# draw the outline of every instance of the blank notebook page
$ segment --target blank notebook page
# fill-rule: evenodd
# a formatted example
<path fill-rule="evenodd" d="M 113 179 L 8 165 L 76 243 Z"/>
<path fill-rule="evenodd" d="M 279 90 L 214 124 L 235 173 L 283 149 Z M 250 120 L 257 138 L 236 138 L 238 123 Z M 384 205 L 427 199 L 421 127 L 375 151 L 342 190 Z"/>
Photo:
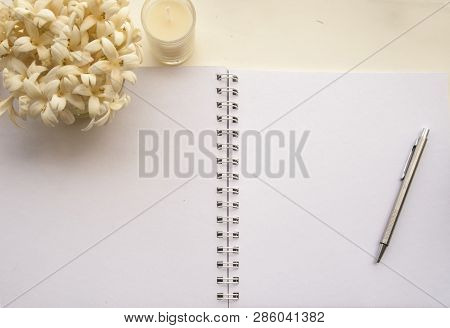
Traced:
<path fill-rule="evenodd" d="M 233 306 L 250 307 L 437 307 L 450 306 L 450 202 L 450 124 L 447 99 L 447 78 L 443 74 L 349 74 L 327 87 L 339 74 L 319 74 L 239 71 L 234 71 L 239 77 L 239 127 L 241 131 L 241 188 L 239 213 L 241 218 L 239 286 L 240 298 Z M 244 143 L 246 130 L 288 135 L 294 130 L 297 144 L 305 131 L 309 131 L 301 156 L 309 178 L 305 178 L 296 162 L 296 176 L 269 177 L 264 167 L 268 162 L 263 162 L 261 172 L 252 171 L 260 161 L 253 142 Z M 401 171 L 413 144 L 424 126 L 431 129 L 427 145 L 413 181 L 391 242 L 380 265 L 375 264 L 379 244 L 400 184 Z M 288 160 L 288 137 L 283 150 L 276 135 L 263 149 L 271 149 L 271 169 L 276 173 L 280 159 Z M 294 108 L 289 114 L 278 120 L 281 115 Z M 249 172 L 242 172 L 246 161 Z"/>
<path fill-rule="evenodd" d="M 0 181 L 0 248 L 2 252 L 0 264 L 0 305 L 15 307 L 213 307 L 226 305 L 216 301 L 216 229 L 216 178 L 176 177 L 172 174 L 175 161 L 173 153 L 161 164 L 170 166 L 170 177 L 139 178 L 138 161 L 139 129 L 157 131 L 162 139 L 164 131 L 173 132 L 186 129 L 195 133 L 216 127 L 216 68 L 196 68 L 177 70 L 154 69 L 138 71 L 138 85 L 124 90 L 132 96 L 132 104 L 120 112 L 111 124 L 85 133 L 80 131 L 87 123 L 52 129 L 32 120 L 26 129 L 17 129 L 5 116 L 0 119 Z M 210 149 L 216 148 L 211 142 Z"/>

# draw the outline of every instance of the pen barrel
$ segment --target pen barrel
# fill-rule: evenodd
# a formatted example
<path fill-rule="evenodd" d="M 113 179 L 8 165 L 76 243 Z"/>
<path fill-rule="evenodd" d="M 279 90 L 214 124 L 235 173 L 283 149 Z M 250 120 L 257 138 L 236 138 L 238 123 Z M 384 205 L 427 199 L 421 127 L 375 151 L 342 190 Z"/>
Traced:
<path fill-rule="evenodd" d="M 404 177 L 399 191 L 389 218 L 388 224 L 387 224 L 384 235 L 381 241 L 381 244 L 389 245 L 389 243 L 396 225 L 410 186 L 416 170 L 419 161 L 422 155 L 425 146 L 427 141 L 426 135 L 419 139 Z"/>

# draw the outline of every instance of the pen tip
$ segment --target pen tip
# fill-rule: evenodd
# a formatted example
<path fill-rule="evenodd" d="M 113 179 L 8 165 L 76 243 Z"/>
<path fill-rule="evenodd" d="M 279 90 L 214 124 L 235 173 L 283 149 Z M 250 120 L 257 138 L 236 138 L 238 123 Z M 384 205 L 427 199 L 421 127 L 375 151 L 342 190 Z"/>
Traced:
<path fill-rule="evenodd" d="M 382 260 L 381 259 L 384 254 L 387 247 L 387 245 L 381 243 L 380 245 L 378 258 L 377 259 L 376 263 L 378 263 Z"/>

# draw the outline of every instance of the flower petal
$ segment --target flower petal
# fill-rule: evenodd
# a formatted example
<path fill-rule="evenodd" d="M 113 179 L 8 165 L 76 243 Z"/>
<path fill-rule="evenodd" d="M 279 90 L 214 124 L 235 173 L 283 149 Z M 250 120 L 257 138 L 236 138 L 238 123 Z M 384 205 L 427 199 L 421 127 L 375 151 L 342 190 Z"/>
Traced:
<path fill-rule="evenodd" d="M 61 67 L 57 71 L 57 76 L 60 77 L 72 75 L 77 75 L 81 74 L 81 69 L 78 67 L 74 65 L 65 65 Z"/>
<path fill-rule="evenodd" d="M 140 60 L 139 56 L 135 53 L 132 53 L 121 56 L 120 58 L 122 61 L 124 69 L 134 68 L 136 67 L 140 64 Z"/>
<path fill-rule="evenodd" d="M 96 75 L 94 74 L 81 74 L 80 76 L 83 84 L 89 87 L 95 86 L 96 82 Z"/>
<path fill-rule="evenodd" d="M 81 130 L 84 132 L 86 132 L 92 129 L 94 125 L 95 121 L 95 118 L 92 118 L 88 125 L 84 128 Z"/>
<path fill-rule="evenodd" d="M 3 72 L 3 80 L 5 88 L 11 93 L 16 91 L 20 89 L 22 87 L 23 83 L 23 77 L 19 74 L 15 74 L 12 72 L 10 72 L 6 67 Z"/>
<path fill-rule="evenodd" d="M 80 30 L 81 32 L 86 31 L 96 24 L 97 22 L 96 18 L 92 15 L 88 16 L 83 20 L 83 21 L 80 27 Z"/>
<path fill-rule="evenodd" d="M 44 124 L 48 126 L 53 127 L 57 124 L 58 124 L 58 119 L 57 117 L 49 105 L 47 105 L 45 109 L 41 114 L 41 118 Z"/>
<path fill-rule="evenodd" d="M 25 93 L 32 99 L 42 97 L 42 93 L 39 87 L 36 82 L 27 78 L 27 79 L 24 80 L 23 85 Z"/>
<path fill-rule="evenodd" d="M 95 126 L 102 126 L 106 124 L 110 119 L 111 115 L 109 114 L 111 113 L 109 109 L 104 115 L 95 121 Z"/>
<path fill-rule="evenodd" d="M 115 46 L 119 47 L 124 43 L 125 39 L 125 34 L 123 32 L 119 31 L 114 31 L 113 38 Z"/>
<path fill-rule="evenodd" d="M 39 11 L 47 7 L 52 0 L 35 0 L 34 3 L 34 7 L 36 11 Z"/>
<path fill-rule="evenodd" d="M 31 103 L 31 105 L 29 105 L 29 112 L 32 117 L 35 117 L 40 114 L 44 109 L 46 105 L 46 102 L 41 99 L 38 99 Z"/>
<path fill-rule="evenodd" d="M 36 47 L 32 44 L 29 36 L 24 36 L 15 40 L 13 48 L 12 47 L 13 51 L 20 53 L 24 53 L 29 52 L 36 49 Z"/>
<path fill-rule="evenodd" d="M 83 66 L 84 66 L 94 61 L 94 60 L 90 54 L 89 52 L 81 51 L 74 51 L 76 52 L 72 52 L 71 55 L 76 63 L 73 63 L 80 67 Z"/>
<path fill-rule="evenodd" d="M 129 16 L 129 7 L 125 6 L 125 7 L 120 8 L 120 10 L 115 14 L 111 17 L 111 21 L 113 22 L 116 27 L 120 28 L 125 22 Z"/>
<path fill-rule="evenodd" d="M 105 74 L 111 71 L 112 67 L 110 62 L 105 60 L 101 60 L 93 64 L 89 69 L 89 73 L 96 74 Z"/>
<path fill-rule="evenodd" d="M 52 22 L 48 28 L 54 35 L 59 35 L 59 34 L 62 30 L 69 22 L 69 17 L 68 17 L 64 15 L 60 15 L 62 16 L 58 16 L 56 20 Z"/>
<path fill-rule="evenodd" d="M 94 118 L 100 115 L 100 103 L 99 98 L 95 96 L 91 96 L 89 99 L 88 105 L 89 115 L 92 118 Z"/>
<path fill-rule="evenodd" d="M 52 57 L 52 58 L 56 63 L 61 64 L 66 58 L 70 58 L 70 52 L 67 47 L 67 45 L 64 41 L 57 39 L 56 39 L 50 49 Z"/>
<path fill-rule="evenodd" d="M 108 39 L 104 37 L 102 37 L 101 40 L 102 48 L 103 52 L 108 59 L 108 60 L 113 61 L 117 60 L 117 59 L 119 56 L 115 47 L 113 43 Z"/>
<path fill-rule="evenodd" d="M 34 18 L 35 24 L 37 21 L 37 26 L 40 27 L 41 27 L 50 22 L 52 22 L 56 20 L 55 14 L 50 10 L 48 9 L 41 9 L 35 16 L 35 20 Z"/>
<path fill-rule="evenodd" d="M 42 62 L 48 62 L 50 59 L 50 50 L 44 46 L 40 45 L 38 46 L 37 47 L 37 51 L 39 59 Z"/>
<path fill-rule="evenodd" d="M 53 95 L 57 94 L 60 84 L 60 80 L 56 80 L 58 79 L 51 81 L 48 83 L 46 83 L 42 89 L 43 93 L 47 98 L 47 99 L 51 99 L 53 96 Z"/>
<path fill-rule="evenodd" d="M 124 95 L 124 96 L 118 99 L 114 100 L 110 105 L 111 110 L 115 111 L 119 111 L 120 110 L 124 107 L 128 105 L 130 101 L 130 97 L 128 95 Z"/>
<path fill-rule="evenodd" d="M 93 53 L 100 51 L 102 48 L 102 46 L 100 40 L 97 39 L 90 42 L 85 46 L 84 50 L 88 52 Z"/>
<path fill-rule="evenodd" d="M 62 97 L 60 97 L 57 95 L 53 95 L 50 102 L 50 106 L 54 111 L 59 112 L 63 111 L 65 109 L 67 102 L 66 98 Z"/>
<path fill-rule="evenodd" d="M 21 96 L 18 98 L 19 102 L 19 114 L 21 118 L 26 119 L 26 117 L 28 113 L 30 102 L 30 98 L 27 96 Z"/>
<path fill-rule="evenodd" d="M 135 84 L 137 80 L 136 74 L 132 71 L 125 71 L 123 72 L 122 73 L 122 77 L 126 80 L 133 84 Z"/>
<path fill-rule="evenodd" d="M 26 76 L 27 67 L 22 61 L 17 58 L 13 56 L 9 56 L 8 59 L 7 63 L 7 67 L 11 70 L 24 76 Z"/>
<path fill-rule="evenodd" d="M 61 119 L 66 125 L 70 125 L 74 123 L 75 122 L 75 118 L 72 112 L 67 109 L 64 110 L 59 113 L 60 120 Z"/>
<path fill-rule="evenodd" d="M 7 39 L 3 40 L 0 44 L 0 57 L 5 55 L 8 54 L 9 54 L 9 43 Z"/>
<path fill-rule="evenodd" d="M 47 71 L 47 68 L 43 66 L 38 65 L 37 66 L 35 61 L 33 61 L 33 63 L 28 67 L 27 72 L 27 76 L 29 77 L 34 74 L 37 73 L 41 74 L 43 72 Z"/>
<path fill-rule="evenodd" d="M 113 87 L 116 92 L 120 92 L 123 86 L 123 78 L 121 72 L 119 68 L 114 68 L 111 73 L 111 83 Z"/>
<path fill-rule="evenodd" d="M 4 114 L 7 111 L 11 110 L 13 105 L 13 100 L 15 99 L 11 96 L 1 101 L 0 102 L 0 116 Z"/>
<path fill-rule="evenodd" d="M 77 95 L 86 96 L 91 96 L 92 94 L 91 90 L 83 84 L 79 84 L 73 89 L 72 93 Z"/>
<path fill-rule="evenodd" d="M 78 26 L 75 25 L 71 31 L 70 34 L 70 47 L 73 49 L 79 45 L 81 41 L 81 33 L 78 27 Z"/>
<path fill-rule="evenodd" d="M 70 94 L 65 94 L 65 97 L 68 103 L 69 103 L 73 106 L 81 111 L 84 111 L 85 109 L 85 103 L 82 97 L 78 95 Z"/>

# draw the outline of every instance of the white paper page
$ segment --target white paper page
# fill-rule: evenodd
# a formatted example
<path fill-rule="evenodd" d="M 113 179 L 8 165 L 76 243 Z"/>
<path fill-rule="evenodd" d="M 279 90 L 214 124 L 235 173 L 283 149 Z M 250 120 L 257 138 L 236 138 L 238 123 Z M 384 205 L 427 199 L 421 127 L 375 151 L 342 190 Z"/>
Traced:
<path fill-rule="evenodd" d="M 1 251 L 0 272 L 0 305 L 12 307 L 213 307 L 226 305 L 216 301 L 216 242 L 216 178 L 191 177 L 181 178 L 173 176 L 174 154 L 160 165 L 170 164 L 171 177 L 139 178 L 138 130 L 142 129 L 173 133 L 187 128 L 196 135 L 202 130 L 216 128 L 216 75 L 218 68 L 189 68 L 184 69 L 143 69 L 138 71 L 138 85 L 125 90 L 132 96 L 132 104 L 120 112 L 111 124 L 86 133 L 80 131 L 87 122 L 69 127 L 46 128 L 39 122 L 29 122 L 26 129 L 17 129 L 5 116 L 0 119 L 0 247 Z"/>
<path fill-rule="evenodd" d="M 239 128 L 241 132 L 242 166 L 246 154 L 250 167 L 261 161 L 256 159 L 256 145 L 243 145 L 246 131 L 263 129 L 285 112 L 307 99 L 303 104 L 264 131 L 280 131 L 285 135 L 294 130 L 298 142 L 304 131 L 311 131 L 301 155 L 310 178 L 301 176 L 299 165 L 295 164 L 297 176 L 292 178 L 285 174 L 280 178 L 269 178 L 264 168 L 258 179 L 241 175 L 240 214 L 240 284 L 236 288 L 240 293 L 240 300 L 232 306 L 245 307 L 431 307 L 450 306 L 450 124 L 447 99 L 447 76 L 437 74 L 350 74 L 323 88 L 340 75 L 272 72 L 237 71 L 239 78 Z M 379 244 L 400 184 L 401 171 L 413 144 L 423 126 L 431 129 L 428 141 L 390 244 L 380 264 L 375 264 Z M 279 160 L 288 158 L 288 151 L 278 146 L 278 139 L 273 139 L 271 163 L 274 171 Z"/>

